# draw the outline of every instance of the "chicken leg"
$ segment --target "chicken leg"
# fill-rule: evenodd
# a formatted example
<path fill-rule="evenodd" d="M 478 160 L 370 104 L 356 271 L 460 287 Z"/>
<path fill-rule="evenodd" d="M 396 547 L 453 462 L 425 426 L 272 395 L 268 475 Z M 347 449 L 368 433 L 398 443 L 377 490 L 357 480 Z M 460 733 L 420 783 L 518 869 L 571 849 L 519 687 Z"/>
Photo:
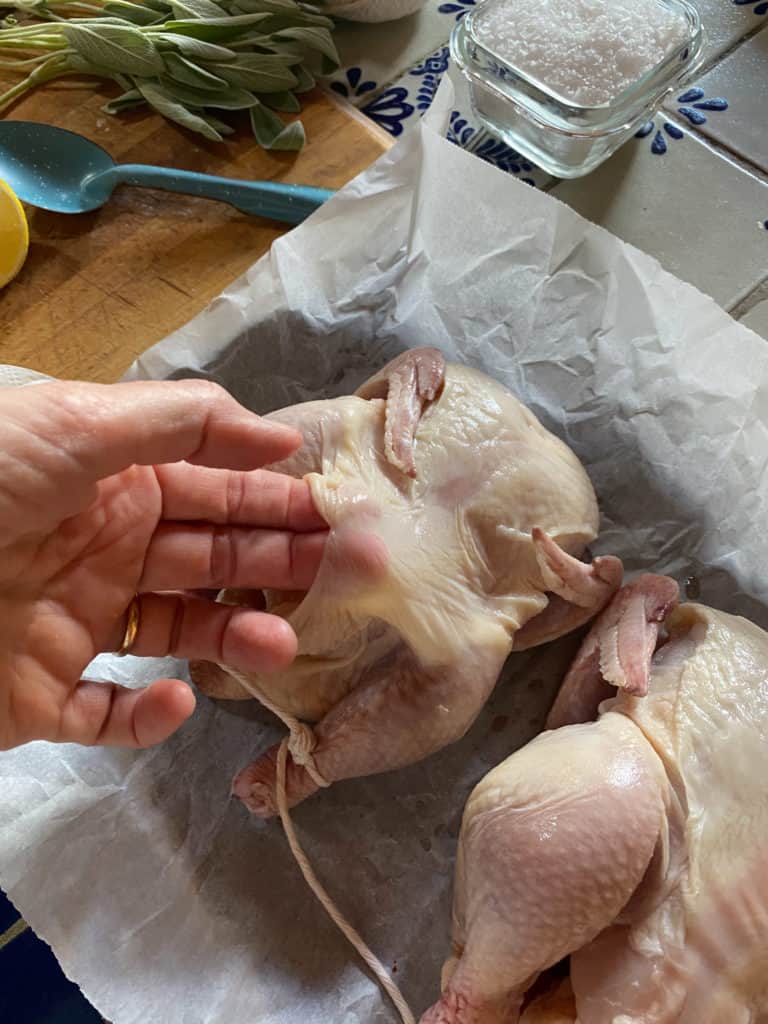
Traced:
<path fill-rule="evenodd" d="M 445 987 L 441 999 L 422 1018 L 421 1024 L 518 1024 L 524 995 L 539 973 L 591 940 L 615 920 L 641 882 L 655 851 L 664 820 L 666 781 L 661 763 L 633 723 L 617 714 L 594 724 L 572 726 L 541 735 L 486 776 L 471 795 L 463 819 L 454 903 L 453 958 L 444 974 Z"/>
<path fill-rule="evenodd" d="M 315 728 L 316 745 L 313 754 L 317 770 L 328 783 L 392 770 L 419 760 L 459 739 L 472 724 L 493 688 L 509 649 L 467 651 L 466 661 L 443 668 L 424 669 L 407 648 L 402 648 L 372 669 L 364 681 L 330 711 Z M 269 817 L 276 813 L 275 785 L 277 745 L 236 776 L 232 790 L 257 817 Z M 306 769 L 289 759 L 286 780 L 287 801 L 292 807 L 319 789 Z"/>
<path fill-rule="evenodd" d="M 327 783 L 391 770 L 421 759 L 464 736 L 489 696 L 510 649 L 509 641 L 490 633 L 482 650 L 469 648 L 462 659 L 445 666 L 422 667 L 411 650 L 404 646 L 372 668 L 365 681 L 334 707 L 315 728 L 315 766 Z M 538 529 L 534 540 L 541 550 L 540 561 L 546 561 L 547 583 L 560 602 L 573 610 L 573 621 L 584 621 L 598 612 L 617 590 L 623 573 L 620 559 L 602 558 L 587 566 L 569 555 Z M 232 790 L 253 813 L 265 818 L 276 813 L 275 786 L 277 746 L 236 776 Z M 307 769 L 289 761 L 287 773 L 287 798 L 292 807 L 319 789 Z M 538 636 L 530 628 L 546 610 L 520 631 L 527 634 L 526 647 L 547 640 L 551 621 Z M 380 571 L 385 572 L 385 556 L 381 554 Z M 333 558 L 332 542 L 327 549 L 327 558 Z M 560 627 L 563 619 L 558 609 Z"/>

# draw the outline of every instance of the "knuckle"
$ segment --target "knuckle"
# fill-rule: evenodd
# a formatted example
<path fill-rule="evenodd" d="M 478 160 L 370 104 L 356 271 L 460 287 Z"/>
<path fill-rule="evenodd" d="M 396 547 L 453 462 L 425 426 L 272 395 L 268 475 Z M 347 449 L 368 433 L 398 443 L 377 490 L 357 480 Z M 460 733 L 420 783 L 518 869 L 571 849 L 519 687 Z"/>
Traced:
<path fill-rule="evenodd" d="M 212 405 L 216 405 L 220 404 L 224 401 L 232 401 L 231 397 L 227 391 L 220 385 L 212 381 L 204 380 L 192 380 L 184 382 L 193 397 L 203 404 Z"/>
<path fill-rule="evenodd" d="M 180 596 L 173 597 L 173 606 L 171 610 L 171 618 L 168 645 L 168 653 L 175 657 L 179 656 L 183 640 L 183 632 L 186 608 L 185 603 Z"/>
<path fill-rule="evenodd" d="M 69 436 L 78 438 L 89 428 L 97 428 L 109 414 L 109 406 L 99 386 L 65 382 L 58 382 L 51 385 L 47 395 L 52 407 L 52 411 L 61 427 L 63 439 Z"/>
<path fill-rule="evenodd" d="M 231 522 L 241 522 L 244 517 L 244 508 L 246 497 L 246 490 L 244 478 L 242 474 L 231 470 L 228 475 L 226 484 L 225 497 L 227 517 Z"/>
<path fill-rule="evenodd" d="M 236 583 L 237 561 L 237 542 L 231 531 L 219 527 L 214 528 L 210 548 L 209 573 L 210 584 L 215 587 L 221 589 L 228 585 Z"/>

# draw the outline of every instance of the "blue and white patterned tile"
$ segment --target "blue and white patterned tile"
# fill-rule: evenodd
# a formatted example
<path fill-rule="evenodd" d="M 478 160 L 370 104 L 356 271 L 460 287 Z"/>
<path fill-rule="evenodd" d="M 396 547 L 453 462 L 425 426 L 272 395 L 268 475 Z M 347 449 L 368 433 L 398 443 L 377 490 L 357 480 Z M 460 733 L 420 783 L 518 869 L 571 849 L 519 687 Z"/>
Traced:
<path fill-rule="evenodd" d="M 410 81 L 403 86 L 399 82 L 382 90 L 377 90 L 373 80 L 365 78 L 361 67 L 353 67 L 345 70 L 343 78 L 336 78 L 329 85 L 330 90 L 358 106 L 363 113 L 394 137 L 397 138 L 418 121 L 417 109 L 409 90 Z"/>
<path fill-rule="evenodd" d="M 374 83 L 374 95 L 389 88 L 410 68 L 416 66 L 447 43 L 456 19 L 470 7 L 473 0 L 428 0 L 425 6 L 416 14 L 391 22 L 374 24 L 339 22 L 334 34 L 341 61 L 341 70 L 325 81 L 348 87 L 347 74 L 350 69 L 359 69 L 362 81 Z M 348 96 L 355 105 L 361 106 L 370 98 L 352 91 Z"/>
<path fill-rule="evenodd" d="M 687 133 L 683 125 L 689 125 L 696 129 L 708 123 L 713 116 L 718 117 L 732 108 L 729 100 L 722 96 L 712 95 L 698 85 L 689 87 L 668 100 L 665 106 L 654 118 L 643 125 L 636 135 L 636 139 L 648 139 L 651 152 L 657 156 L 664 156 L 672 144 L 685 140 Z"/>
<path fill-rule="evenodd" d="M 348 69 L 345 73 L 345 80 L 332 82 L 331 87 L 335 92 L 359 103 L 361 111 L 396 138 L 415 127 L 431 105 L 443 77 L 450 72 L 456 92 L 456 109 L 452 112 L 447 137 L 456 144 L 473 152 L 480 158 L 532 185 L 540 186 L 551 179 L 517 152 L 483 129 L 474 117 L 463 77 L 450 66 L 449 46 L 444 45 L 411 68 L 382 92 L 375 93 L 372 81 L 364 79 L 361 68 Z"/>
<path fill-rule="evenodd" d="M 768 38 L 768 24 L 763 29 L 742 44 L 732 53 L 696 82 L 686 95 L 690 101 L 680 111 L 703 134 L 743 159 L 768 172 Z"/>
<path fill-rule="evenodd" d="M 756 16 L 760 16 L 768 14 L 768 2 L 765 0 L 732 0 L 733 3 L 740 6 L 745 6 L 751 9 Z"/>
<path fill-rule="evenodd" d="M 693 4 L 699 11 L 705 31 L 704 66 L 708 67 L 738 42 L 764 24 L 768 11 L 768 0 L 692 0 Z"/>
<path fill-rule="evenodd" d="M 762 281 L 768 261 L 768 232 L 762 224 L 768 215 L 768 184 L 719 154 L 696 135 L 687 132 L 682 139 L 672 139 L 662 159 L 654 152 L 646 139 L 629 141 L 612 158 L 585 178 L 558 183 L 551 192 L 592 221 L 657 258 L 665 268 L 710 295 L 726 309 L 733 308 Z M 727 258 L 723 258 L 723 244 L 727 245 Z"/>
<path fill-rule="evenodd" d="M 525 157 L 469 119 L 463 110 L 455 110 L 451 113 L 449 129 L 447 135 L 448 139 L 488 163 L 532 186 L 539 187 L 548 179 L 547 175 Z"/>
<path fill-rule="evenodd" d="M 450 48 L 446 44 L 410 69 L 404 78 L 414 95 L 414 103 L 417 115 L 422 115 L 429 109 L 444 75 L 448 72 L 450 64 Z"/>
<path fill-rule="evenodd" d="M 442 46 L 407 70 L 385 91 L 363 105 L 360 109 L 396 138 L 417 124 L 420 118 L 430 107 L 442 79 L 448 71 L 450 60 L 448 44 Z"/>
<path fill-rule="evenodd" d="M 477 6 L 476 0 L 443 0 L 438 7 L 439 13 L 453 17 L 455 21 L 458 21 Z"/>
<path fill-rule="evenodd" d="M 547 187 L 553 182 L 553 178 L 518 152 L 485 131 L 473 112 L 467 79 L 451 62 L 447 73 L 453 85 L 455 109 L 452 113 L 448 134 L 449 139 L 469 150 L 474 152 L 481 158 L 505 171 L 514 175 L 539 188 Z"/>
<path fill-rule="evenodd" d="M 418 113 L 414 102 L 416 97 L 411 94 L 408 88 L 408 83 L 404 85 L 399 83 L 389 87 L 368 103 L 362 108 L 362 112 L 386 131 L 396 138 L 418 122 Z"/>

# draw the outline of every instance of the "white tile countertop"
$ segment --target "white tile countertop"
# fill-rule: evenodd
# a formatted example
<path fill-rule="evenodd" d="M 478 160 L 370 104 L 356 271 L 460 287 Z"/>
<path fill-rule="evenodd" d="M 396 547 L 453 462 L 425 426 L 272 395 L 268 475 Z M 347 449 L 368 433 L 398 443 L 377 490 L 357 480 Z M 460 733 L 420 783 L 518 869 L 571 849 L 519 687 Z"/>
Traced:
<path fill-rule="evenodd" d="M 480 128 L 474 119 L 462 77 L 450 66 L 448 39 L 455 22 L 475 7 L 475 0 L 430 0 L 419 13 L 398 22 L 369 25 L 341 23 L 336 34 L 343 67 L 326 83 L 397 138 L 412 128 L 430 105 L 444 74 L 450 74 L 458 90 L 449 135 L 456 143 L 532 185 L 549 191 L 585 216 L 659 259 L 664 267 L 714 297 L 725 308 L 768 339 L 768 0 L 692 0 L 702 18 L 706 39 L 703 63 L 694 79 L 670 97 L 657 116 L 600 168 L 583 178 L 566 181 L 555 180 Z"/>

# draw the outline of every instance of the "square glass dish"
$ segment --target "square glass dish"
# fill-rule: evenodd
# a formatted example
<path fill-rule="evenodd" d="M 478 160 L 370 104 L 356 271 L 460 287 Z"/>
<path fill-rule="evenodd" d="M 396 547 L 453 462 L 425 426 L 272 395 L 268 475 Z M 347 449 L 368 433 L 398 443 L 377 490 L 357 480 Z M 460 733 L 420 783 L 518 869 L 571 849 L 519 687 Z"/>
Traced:
<path fill-rule="evenodd" d="M 667 94 L 679 87 L 696 69 L 701 59 L 704 32 L 697 10 L 686 0 L 655 0 L 663 17 L 673 13 L 684 19 L 684 38 L 679 36 L 657 64 L 610 100 L 595 106 L 585 106 L 573 101 L 495 52 L 486 27 L 489 15 L 497 18 L 507 7 L 510 19 L 514 19 L 514 4 L 507 0 L 485 0 L 455 26 L 451 39 L 451 57 L 468 80 L 472 105 L 478 119 L 495 135 L 550 174 L 562 178 L 574 178 L 586 174 L 603 162 L 656 113 Z"/>

